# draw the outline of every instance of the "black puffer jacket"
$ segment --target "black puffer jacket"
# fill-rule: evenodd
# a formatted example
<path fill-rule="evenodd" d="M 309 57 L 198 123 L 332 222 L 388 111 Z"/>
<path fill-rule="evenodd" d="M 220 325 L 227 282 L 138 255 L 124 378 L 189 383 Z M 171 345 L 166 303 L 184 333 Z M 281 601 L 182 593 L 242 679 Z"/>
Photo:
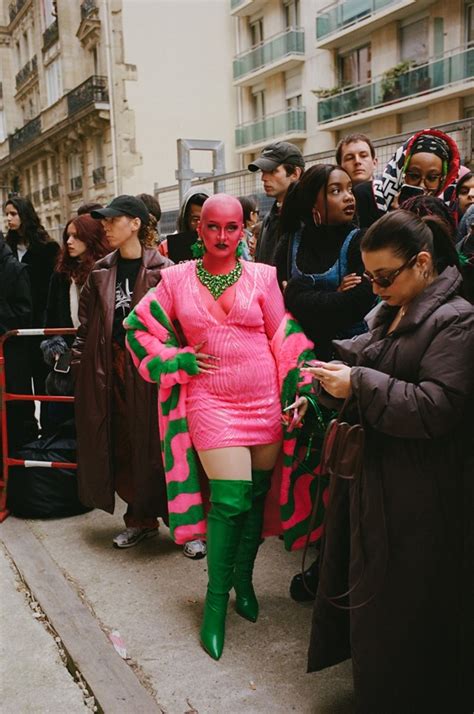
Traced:
<path fill-rule="evenodd" d="M 474 489 L 472 424 L 474 408 L 474 308 L 459 295 L 461 279 L 456 267 L 448 267 L 412 302 L 394 332 L 386 334 L 397 310 L 382 303 L 374 312 L 370 332 L 335 344 L 339 358 L 351 366 L 352 392 L 365 422 L 366 440 L 362 477 L 356 483 L 335 479 L 327 512 L 325 543 L 309 653 L 309 671 L 316 671 L 352 656 L 357 714 L 419 714 L 472 711 L 473 631 L 473 497 Z M 337 601 L 342 605 L 351 605 L 354 610 L 342 610 L 329 603 L 323 594 L 335 596 L 351 589 L 351 597 Z"/>

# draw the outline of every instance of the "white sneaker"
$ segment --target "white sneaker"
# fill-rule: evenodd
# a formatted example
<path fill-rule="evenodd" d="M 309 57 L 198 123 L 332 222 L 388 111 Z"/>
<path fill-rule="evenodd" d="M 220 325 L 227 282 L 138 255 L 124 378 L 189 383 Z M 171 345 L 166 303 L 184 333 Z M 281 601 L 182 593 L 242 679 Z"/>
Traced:
<path fill-rule="evenodd" d="M 128 548 L 134 546 L 144 539 L 153 537 L 158 534 L 158 528 L 152 528 L 128 527 L 126 530 L 116 536 L 113 540 L 114 547 L 121 548 Z"/>
<path fill-rule="evenodd" d="M 204 558 L 207 554 L 207 549 L 206 542 L 200 539 L 196 539 L 188 542 L 184 544 L 183 550 L 183 554 L 188 558 L 196 560 Z"/>

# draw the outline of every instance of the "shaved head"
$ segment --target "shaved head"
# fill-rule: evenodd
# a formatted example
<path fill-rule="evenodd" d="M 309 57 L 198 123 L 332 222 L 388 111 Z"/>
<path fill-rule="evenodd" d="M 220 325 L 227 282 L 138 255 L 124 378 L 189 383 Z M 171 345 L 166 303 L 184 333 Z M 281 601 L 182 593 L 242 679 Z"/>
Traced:
<path fill-rule="evenodd" d="M 221 220 L 228 221 L 235 221 L 241 224 L 243 223 L 243 210 L 241 205 L 237 198 L 224 193 L 220 193 L 209 197 L 203 204 L 201 215 L 201 223 L 209 219 L 210 216 L 217 217 Z"/>

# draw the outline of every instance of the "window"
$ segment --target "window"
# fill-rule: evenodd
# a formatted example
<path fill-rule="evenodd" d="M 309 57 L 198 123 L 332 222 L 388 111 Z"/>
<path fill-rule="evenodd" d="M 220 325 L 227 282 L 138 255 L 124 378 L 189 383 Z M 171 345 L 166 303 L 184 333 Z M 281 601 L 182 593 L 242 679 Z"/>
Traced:
<path fill-rule="evenodd" d="M 44 28 L 48 28 L 56 19 L 56 14 L 54 6 L 55 4 L 54 0 L 42 0 L 42 9 Z"/>
<path fill-rule="evenodd" d="M 22 67 L 22 60 L 20 44 L 21 43 L 17 42 L 15 44 L 15 51 L 17 70 L 19 71 Z"/>
<path fill-rule="evenodd" d="M 28 36 L 27 32 L 25 31 L 22 36 L 23 40 L 23 55 L 25 59 L 25 61 L 28 61 L 30 57 L 29 39 Z"/>
<path fill-rule="evenodd" d="M 5 119 L 4 114 L 4 110 L 0 108 L 0 142 L 3 142 L 6 138 L 7 134 L 6 133 Z"/>
<path fill-rule="evenodd" d="M 474 2 L 470 2 L 466 5 L 465 12 L 466 40 L 467 47 L 471 47 L 474 46 Z"/>
<path fill-rule="evenodd" d="M 70 187 L 71 192 L 79 190 L 82 188 L 82 163 L 80 157 L 78 153 L 73 153 L 69 155 L 68 162 L 69 173 Z"/>
<path fill-rule="evenodd" d="M 428 23 L 428 17 L 405 25 L 400 28 L 400 59 L 404 61 L 412 60 L 418 64 L 428 61 L 429 51 L 428 32 L 429 28 Z"/>
<path fill-rule="evenodd" d="M 300 0 L 284 0 L 284 6 L 285 20 L 286 28 L 295 28 L 300 26 Z"/>
<path fill-rule="evenodd" d="M 48 106 L 60 99 L 63 93 L 62 86 L 62 81 L 60 57 L 45 67 L 45 71 Z"/>
<path fill-rule="evenodd" d="M 43 187 L 45 187 L 49 185 L 48 172 L 48 164 L 46 160 L 42 160 L 41 165 L 42 179 L 42 183 Z"/>
<path fill-rule="evenodd" d="M 339 55 L 339 81 L 342 86 L 351 86 L 369 83 L 371 79 L 371 49 L 370 45 L 366 45 L 343 55 Z"/>
<path fill-rule="evenodd" d="M 286 100 L 288 110 L 289 109 L 301 109 L 303 105 L 302 100 L 302 95 L 300 94 L 295 96 L 294 96 Z"/>
<path fill-rule="evenodd" d="M 252 111 L 254 119 L 262 119 L 265 115 L 265 94 L 264 90 L 254 92 L 251 96 L 252 100 Z"/>
<path fill-rule="evenodd" d="M 250 24 L 250 28 L 251 44 L 253 46 L 260 44 L 263 40 L 263 19 L 261 18 Z"/>

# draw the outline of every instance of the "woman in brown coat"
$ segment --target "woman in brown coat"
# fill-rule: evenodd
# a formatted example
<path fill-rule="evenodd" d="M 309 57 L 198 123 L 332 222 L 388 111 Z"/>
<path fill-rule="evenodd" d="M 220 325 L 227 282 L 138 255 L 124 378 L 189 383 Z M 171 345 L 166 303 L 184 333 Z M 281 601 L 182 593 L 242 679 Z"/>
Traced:
<path fill-rule="evenodd" d="M 380 219 L 368 231 L 360 244 L 366 273 L 382 303 L 372 312 L 369 333 L 335 343 L 342 363 L 320 363 L 311 370 L 325 392 L 339 399 L 352 395 L 356 422 L 362 416 L 366 437 L 362 474 L 355 483 L 337 479 L 333 482 L 327 514 L 325 541 L 309 651 L 309 672 L 320 670 L 352 656 L 357 714 L 461 714 L 472 712 L 473 632 L 473 457 L 472 424 L 474 405 L 474 308 L 459 295 L 461 281 L 456 255 L 443 223 L 435 217 L 419 218 L 401 209 Z"/>
<path fill-rule="evenodd" d="M 77 431 L 79 495 L 83 504 L 114 513 L 115 492 L 129 504 L 125 516 L 126 530 L 114 539 L 114 546 L 122 548 L 131 547 L 144 538 L 156 534 L 158 515 L 167 518 L 167 501 L 158 434 L 156 387 L 143 381 L 134 367 L 124 344 L 123 320 L 149 289 L 157 285 L 163 268 L 172 264 L 149 246 L 148 211 L 142 201 L 132 196 L 118 196 L 104 209 L 93 211 L 91 215 L 97 219 L 102 219 L 108 241 L 113 251 L 95 264 L 81 293 L 79 312 L 80 324 L 73 347 L 74 362 L 77 366 L 75 405 Z"/>

